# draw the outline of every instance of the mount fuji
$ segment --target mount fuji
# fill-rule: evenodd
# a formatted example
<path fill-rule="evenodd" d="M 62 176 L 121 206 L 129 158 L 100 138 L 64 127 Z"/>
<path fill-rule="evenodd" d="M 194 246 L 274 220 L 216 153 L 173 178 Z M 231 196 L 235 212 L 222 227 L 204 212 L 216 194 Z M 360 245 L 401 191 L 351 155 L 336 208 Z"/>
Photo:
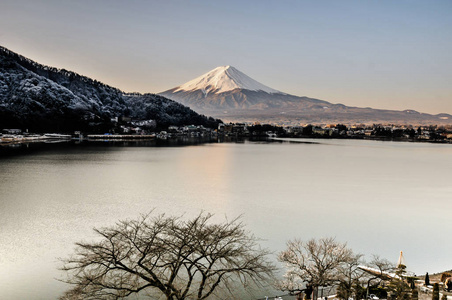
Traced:
<path fill-rule="evenodd" d="M 183 91 L 188 91 L 196 89 L 200 89 L 204 91 L 205 94 L 212 93 L 217 94 L 237 89 L 244 89 L 254 91 L 262 91 L 268 93 L 282 93 L 258 82 L 231 66 L 220 66 L 205 74 L 178 87 L 174 92 Z"/>
<path fill-rule="evenodd" d="M 285 124 L 314 123 L 343 123 L 347 124 L 360 123 L 370 124 L 377 123 L 412 124 L 452 124 L 452 115 L 446 114 L 431 115 L 411 110 L 399 111 L 367 108 L 351 107 L 341 104 L 335 104 L 322 100 L 306 97 L 302 97 L 288 94 L 269 87 L 253 79 L 232 66 L 220 66 L 186 83 L 159 94 L 181 103 L 200 113 L 220 118 L 226 121 L 245 122 L 253 122 L 258 121 L 263 122 Z"/>

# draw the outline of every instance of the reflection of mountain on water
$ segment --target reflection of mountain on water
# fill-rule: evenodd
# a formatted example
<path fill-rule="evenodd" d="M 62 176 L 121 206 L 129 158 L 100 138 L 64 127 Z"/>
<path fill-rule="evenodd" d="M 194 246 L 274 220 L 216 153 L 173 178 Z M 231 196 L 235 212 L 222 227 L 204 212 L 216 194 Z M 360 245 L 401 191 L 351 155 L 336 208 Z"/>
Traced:
<path fill-rule="evenodd" d="M 19 155 L 50 151 L 82 151 L 92 148 L 127 147 L 178 147 L 198 145 L 209 143 L 216 143 L 219 141 L 215 138 L 205 137 L 183 137 L 168 139 L 129 140 L 125 139 L 108 139 L 106 136 L 106 139 L 100 140 L 84 141 L 52 140 L 46 140 L 16 143 L 0 144 L 0 159 L 4 156 Z"/>
<path fill-rule="evenodd" d="M 319 142 L 296 139 L 291 140 L 285 139 L 278 139 L 262 137 L 231 137 L 227 136 L 209 137 L 182 137 L 167 139 L 153 139 L 141 140 L 119 139 L 108 139 L 107 135 L 106 138 L 101 140 L 86 140 L 81 142 L 77 140 L 67 141 L 69 140 L 45 140 L 28 142 L 0 144 L 0 157 L 5 156 L 30 154 L 34 153 L 50 151 L 81 151 L 98 148 L 133 147 L 180 147 L 191 146 L 214 143 L 233 143 L 237 144 L 254 143 L 254 144 L 283 143 L 312 144 L 318 144 Z"/>

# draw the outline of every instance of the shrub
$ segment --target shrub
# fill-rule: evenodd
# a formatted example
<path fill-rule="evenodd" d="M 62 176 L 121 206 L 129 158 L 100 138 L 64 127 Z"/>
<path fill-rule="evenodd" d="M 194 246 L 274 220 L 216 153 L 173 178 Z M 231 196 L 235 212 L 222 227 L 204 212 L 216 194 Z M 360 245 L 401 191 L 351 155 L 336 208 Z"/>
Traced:
<path fill-rule="evenodd" d="M 433 289 L 432 300 L 439 300 L 439 287 L 438 283 L 435 283 L 433 287 Z"/>

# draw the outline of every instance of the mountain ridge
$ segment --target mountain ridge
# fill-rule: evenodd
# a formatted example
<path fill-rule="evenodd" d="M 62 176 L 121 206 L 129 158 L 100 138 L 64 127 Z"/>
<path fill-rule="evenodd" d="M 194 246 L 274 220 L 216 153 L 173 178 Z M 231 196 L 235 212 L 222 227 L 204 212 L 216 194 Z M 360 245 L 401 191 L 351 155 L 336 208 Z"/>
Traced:
<path fill-rule="evenodd" d="M 335 104 L 327 101 L 314 98 L 291 95 L 268 87 L 256 81 L 233 67 L 223 66 L 214 69 L 186 83 L 160 93 L 159 94 L 188 106 L 201 113 L 206 114 L 229 121 L 250 122 L 256 121 L 289 125 L 289 124 L 312 123 L 340 123 L 353 124 L 357 123 L 372 124 L 379 123 L 441 125 L 452 124 L 452 115 L 443 113 L 434 115 L 423 113 L 410 109 L 399 111 L 398 110 L 365 108 L 349 106 L 342 104 Z M 250 88 L 246 85 L 238 85 L 232 89 L 232 84 L 220 82 L 220 79 L 229 80 L 228 76 L 218 75 L 219 71 L 225 73 L 231 68 L 238 74 L 242 74 L 256 83 Z M 266 90 L 257 88 L 258 86 L 264 86 Z M 212 77 L 219 79 L 213 82 Z"/>
<path fill-rule="evenodd" d="M 36 132 L 51 131 L 71 131 L 78 130 L 102 132 L 107 130 L 112 126 L 111 119 L 120 116 L 126 116 L 139 119 L 154 119 L 160 126 L 189 124 L 214 126 L 217 121 L 200 115 L 188 107 L 159 95 L 151 94 L 127 93 L 98 81 L 68 70 L 45 66 L 5 48 L 0 46 L 0 128 L 9 128 L 13 127 L 26 128 Z"/>

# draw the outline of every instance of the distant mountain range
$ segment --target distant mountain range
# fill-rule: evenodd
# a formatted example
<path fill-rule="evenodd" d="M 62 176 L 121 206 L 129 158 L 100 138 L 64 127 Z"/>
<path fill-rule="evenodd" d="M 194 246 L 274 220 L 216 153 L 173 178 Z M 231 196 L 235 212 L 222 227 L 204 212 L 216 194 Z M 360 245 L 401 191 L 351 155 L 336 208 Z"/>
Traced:
<path fill-rule="evenodd" d="M 189 124 L 211 126 L 216 126 L 217 120 L 200 115 L 188 107 L 159 95 L 151 94 L 125 93 L 115 88 L 92 79 L 67 70 L 54 68 L 42 65 L 0 46 L 0 128 L 13 128 L 28 129 L 34 132 L 56 131 L 61 132 L 68 132 L 76 130 L 100 132 L 107 131 L 112 126 L 111 119 L 117 117 L 128 117 L 143 120 L 155 120 L 158 126 L 178 125 Z"/>
<path fill-rule="evenodd" d="M 37 132 L 69 132 L 77 130 L 95 132 L 103 132 L 112 127 L 111 119 L 120 116 L 143 120 L 155 120 L 159 126 L 191 124 L 215 127 L 219 121 L 205 115 L 213 116 L 228 121 L 242 121 L 292 124 L 319 123 L 380 123 L 439 124 L 452 124 L 452 116 L 448 114 L 431 115 L 410 110 L 400 111 L 350 107 L 312 98 L 290 95 L 263 85 L 231 66 L 219 67 L 187 83 L 159 94 L 124 93 L 118 89 L 73 72 L 42 65 L 0 46 L 0 128 L 19 128 Z"/>
<path fill-rule="evenodd" d="M 310 123 L 341 123 L 348 124 L 363 123 L 367 124 L 382 123 L 405 124 L 422 124 L 426 125 L 433 124 L 452 124 L 452 115 L 446 114 L 433 115 L 410 110 L 401 111 L 353 107 L 312 98 L 295 96 L 268 87 L 258 82 L 231 66 L 221 66 L 182 85 L 160 93 L 161 95 L 184 104 L 201 113 L 230 121 L 256 121 L 285 124 Z"/>

